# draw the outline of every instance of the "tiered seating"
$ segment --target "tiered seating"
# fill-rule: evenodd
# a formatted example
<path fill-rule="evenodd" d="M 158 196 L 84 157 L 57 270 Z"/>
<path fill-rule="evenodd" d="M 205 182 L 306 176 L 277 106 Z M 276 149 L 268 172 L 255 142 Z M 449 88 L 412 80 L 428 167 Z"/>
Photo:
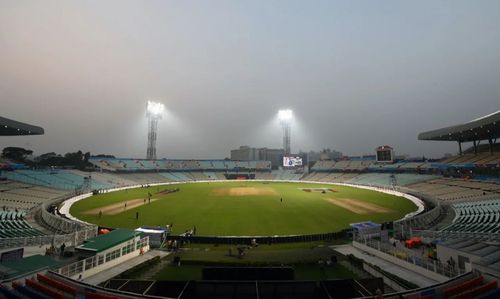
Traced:
<path fill-rule="evenodd" d="M 15 209 L 15 208 L 24 209 L 29 209 L 40 204 L 62 196 L 68 192 L 59 190 L 25 184 L 8 180 L 0 182 L 0 208 L 5 207 Z"/>
<path fill-rule="evenodd" d="M 303 177 L 303 180 L 308 181 L 320 181 L 320 179 L 329 175 L 331 173 L 325 172 L 312 172 Z"/>
<path fill-rule="evenodd" d="M 478 276 L 478 277 L 473 278 L 457 285 L 448 288 L 443 290 L 442 294 L 444 298 L 448 298 L 457 295 L 466 291 L 467 290 L 480 286 L 483 281 L 483 277 L 482 276 Z"/>
<path fill-rule="evenodd" d="M 345 183 L 354 178 L 360 175 L 356 173 L 342 173 L 341 175 L 334 178 L 333 182 L 340 183 Z"/>
<path fill-rule="evenodd" d="M 427 299 L 440 298 L 444 299 L 451 298 L 471 299 L 476 298 L 500 298 L 496 295 L 500 294 L 500 289 L 497 288 L 497 280 L 492 280 L 488 281 L 482 276 L 476 276 L 471 273 L 454 279 L 437 286 L 432 287 L 415 293 L 405 295 L 402 297 L 409 299 L 416 299 L 429 298 Z"/>
<path fill-rule="evenodd" d="M 174 181 L 192 181 L 193 179 L 186 174 L 182 172 L 162 172 L 161 175 L 166 177 Z"/>
<path fill-rule="evenodd" d="M 300 173 L 296 173 L 295 170 L 292 170 L 281 169 L 277 170 L 273 170 L 272 173 L 275 181 L 276 180 L 299 180 L 302 176 L 304 174 Z"/>
<path fill-rule="evenodd" d="M 205 176 L 204 172 L 195 172 L 191 171 L 193 172 L 189 172 L 190 177 L 191 177 L 195 180 L 207 180 L 208 178 L 209 177 Z"/>
<path fill-rule="evenodd" d="M 171 181 L 159 174 L 155 173 L 116 173 L 118 174 L 114 174 L 122 179 L 135 182 L 133 183 L 135 184 L 142 184 L 159 183 Z"/>
<path fill-rule="evenodd" d="M 410 188 L 436 197 L 444 201 L 464 201 L 479 200 L 494 197 L 498 194 L 500 194 L 500 184 L 493 182 L 478 181 L 458 179 L 442 178 L 422 183 L 413 184 L 408 186 Z"/>
<path fill-rule="evenodd" d="M 272 169 L 271 168 L 271 162 L 269 161 L 257 161 L 255 166 L 257 170 L 264 170 L 264 171 Z"/>
<path fill-rule="evenodd" d="M 271 170 L 271 165 L 269 161 L 241 161 L 219 160 L 154 160 L 132 159 L 104 158 L 93 157 L 88 161 L 98 168 L 106 170 L 123 172 L 124 171 L 189 171 L 212 170 L 220 170 L 237 171 L 243 169 Z"/>
<path fill-rule="evenodd" d="M 63 170 L 48 171 L 44 170 L 37 171 L 31 170 L 17 170 L 15 171 L 10 171 L 3 173 L 7 178 L 13 180 L 29 184 L 45 186 L 51 188 L 71 190 L 79 188 L 84 185 L 84 176 L 77 175 L 71 172 Z M 90 187 L 93 189 L 106 189 L 112 187 L 112 185 L 95 180 L 90 180 Z"/>
<path fill-rule="evenodd" d="M 318 178 L 318 181 L 325 182 L 334 182 L 345 174 L 341 173 L 330 173 L 325 176 Z"/>
<path fill-rule="evenodd" d="M 497 200 L 469 202 L 453 204 L 453 208 L 455 211 L 456 216 L 452 224 L 444 228 L 443 231 L 466 232 L 497 233 L 500 233 L 500 199 Z"/>
<path fill-rule="evenodd" d="M 333 170 L 333 166 L 335 165 L 335 161 L 318 161 L 312 166 L 311 170 L 314 171 L 329 171 Z"/>
<path fill-rule="evenodd" d="M 17 293 L 22 295 L 21 299 L 22 298 L 27 298 L 46 299 L 50 299 L 51 297 L 35 290 L 30 287 L 26 285 L 23 285 L 17 282 L 12 282 L 12 286 Z"/>
<path fill-rule="evenodd" d="M 101 172 L 92 172 L 90 173 L 84 172 L 77 170 L 69 170 L 73 173 L 80 176 L 91 176 L 92 180 L 94 180 L 106 183 L 115 187 L 119 187 L 133 185 L 137 184 L 137 182 L 132 180 L 129 180 L 120 176 L 113 174 Z"/>
<path fill-rule="evenodd" d="M 12 238 L 29 237 L 45 235 L 46 234 L 32 227 L 28 222 L 24 220 L 26 213 L 25 211 L 5 211 L 1 210 L 0 213 L 0 238 Z"/>
<path fill-rule="evenodd" d="M 366 174 L 361 174 L 356 177 L 352 179 L 347 181 L 347 183 L 367 185 L 382 186 L 390 186 L 394 183 L 399 186 L 403 186 L 414 183 L 418 182 L 427 181 L 436 178 L 437 176 L 428 175 L 408 174 L 373 173 Z"/>
<path fill-rule="evenodd" d="M 343 160 L 335 163 L 332 168 L 333 170 L 343 172 L 341 171 L 345 171 L 348 168 L 351 161 Z"/>
<path fill-rule="evenodd" d="M 492 154 L 488 152 L 476 153 L 478 154 L 470 153 L 466 153 L 461 156 L 455 156 L 447 159 L 440 163 L 445 164 L 470 164 L 468 163 L 477 164 L 500 164 L 500 153 L 496 152 Z"/>
<path fill-rule="evenodd" d="M 216 172 L 204 171 L 203 173 L 207 180 L 216 180 L 217 178 L 216 174 L 214 173 Z"/>
<path fill-rule="evenodd" d="M 95 288 L 77 281 L 62 277 L 50 272 L 44 273 L 46 274 L 38 273 L 34 277 L 24 279 L 24 285 L 22 280 L 12 282 L 12 289 L 4 285 L 0 285 L 0 298 L 8 298 L 19 299 L 23 298 L 44 299 L 84 298 L 91 299 L 113 299 L 132 298 L 137 297 L 130 294 L 125 293 L 121 295 L 107 292 L 101 288 Z"/>
<path fill-rule="evenodd" d="M 345 182 L 347 182 L 348 183 L 366 185 L 386 186 L 390 186 L 391 184 L 390 176 L 389 174 L 379 173 L 370 173 L 368 174 L 363 174 L 356 177 Z"/>
<path fill-rule="evenodd" d="M 215 174 L 218 180 L 225 180 L 226 178 L 224 174 L 224 172 L 218 171 L 216 172 L 215 173 Z"/>
<path fill-rule="evenodd" d="M 213 161 L 212 164 L 214 168 L 215 169 L 219 170 L 224 169 L 226 169 L 226 167 L 224 163 L 224 161 Z"/>
<path fill-rule="evenodd" d="M 345 168 L 346 171 L 358 171 L 356 172 L 366 171 L 371 164 L 375 162 L 372 160 L 352 160 Z"/>
<path fill-rule="evenodd" d="M 405 162 L 401 164 L 399 168 L 402 169 L 406 170 L 410 170 L 415 171 L 421 169 L 426 168 L 427 164 L 426 166 L 425 162 Z"/>
<path fill-rule="evenodd" d="M 70 295 L 76 296 L 75 295 L 77 294 L 77 290 L 76 288 L 58 280 L 49 276 L 38 273 L 37 275 L 37 279 L 39 282 L 47 285 L 57 289 Z"/>
<path fill-rule="evenodd" d="M 267 180 L 271 180 L 273 179 L 273 175 L 272 172 L 268 171 L 259 171 L 255 173 L 255 177 L 256 179 Z"/>

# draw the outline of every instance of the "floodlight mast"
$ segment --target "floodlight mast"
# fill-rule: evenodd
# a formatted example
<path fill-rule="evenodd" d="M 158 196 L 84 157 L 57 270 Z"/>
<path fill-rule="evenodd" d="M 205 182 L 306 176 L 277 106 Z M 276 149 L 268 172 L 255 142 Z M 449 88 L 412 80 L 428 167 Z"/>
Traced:
<path fill-rule="evenodd" d="M 292 110 L 287 109 L 285 110 L 280 110 L 278 113 L 278 117 L 283 130 L 283 147 L 285 156 L 290 155 L 291 151 L 291 121 L 293 117 L 293 113 Z"/>
<path fill-rule="evenodd" d="M 164 109 L 164 104 L 148 101 L 147 106 L 148 128 L 148 132 L 147 159 L 150 160 L 156 160 L 156 150 L 157 130 L 157 126 L 158 120 L 162 118 L 162 114 Z"/>

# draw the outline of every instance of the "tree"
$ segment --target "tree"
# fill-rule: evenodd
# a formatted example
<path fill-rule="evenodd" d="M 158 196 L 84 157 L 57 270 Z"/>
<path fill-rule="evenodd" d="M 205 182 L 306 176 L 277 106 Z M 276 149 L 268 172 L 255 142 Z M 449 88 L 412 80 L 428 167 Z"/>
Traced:
<path fill-rule="evenodd" d="M 40 155 L 37 159 L 37 165 L 34 166 L 63 166 L 65 163 L 65 158 L 60 155 L 59 155 L 54 152 L 51 152 Z"/>
<path fill-rule="evenodd" d="M 20 162 L 25 162 L 25 161 L 27 157 L 28 156 L 32 155 L 33 151 L 31 150 L 26 149 L 18 147 L 7 147 L 2 150 L 2 157 L 15 161 Z"/>

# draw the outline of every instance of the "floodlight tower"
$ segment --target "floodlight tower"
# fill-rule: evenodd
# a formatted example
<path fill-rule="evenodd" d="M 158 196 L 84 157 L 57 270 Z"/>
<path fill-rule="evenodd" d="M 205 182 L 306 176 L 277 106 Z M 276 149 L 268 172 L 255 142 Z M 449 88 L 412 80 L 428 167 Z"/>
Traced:
<path fill-rule="evenodd" d="M 148 135 L 147 158 L 149 160 L 156 160 L 156 148 L 157 130 L 157 126 L 158 120 L 162 119 L 162 114 L 164 110 L 164 104 L 155 102 L 149 101 L 147 103 L 147 114 L 148 120 Z"/>
<path fill-rule="evenodd" d="M 278 117 L 283 130 L 283 144 L 284 154 L 286 155 L 290 155 L 291 151 L 291 140 L 290 142 L 291 134 L 291 122 L 293 117 L 293 113 L 291 109 L 286 109 L 284 110 L 280 110 L 278 113 Z"/>

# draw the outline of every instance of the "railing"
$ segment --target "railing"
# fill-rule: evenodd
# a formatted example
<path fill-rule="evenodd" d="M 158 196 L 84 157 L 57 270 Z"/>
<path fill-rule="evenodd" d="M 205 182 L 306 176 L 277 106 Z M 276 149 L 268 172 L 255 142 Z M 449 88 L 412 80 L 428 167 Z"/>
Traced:
<path fill-rule="evenodd" d="M 394 230 L 399 233 L 403 236 L 410 236 L 412 228 L 425 227 L 429 226 L 439 218 L 442 212 L 441 210 L 442 208 L 440 203 L 437 199 L 433 197 L 407 188 L 401 187 L 395 187 L 395 189 L 399 191 L 416 197 L 420 199 L 430 206 L 430 210 L 424 212 L 416 216 L 400 220 L 394 222 Z"/>
<path fill-rule="evenodd" d="M 485 241 L 500 241 L 500 233 L 492 233 L 470 232 L 443 231 L 419 230 L 411 230 L 410 236 L 417 236 L 425 238 L 440 239 L 442 240 L 459 238 L 466 239 L 475 239 Z"/>
<path fill-rule="evenodd" d="M 392 256 L 406 262 L 414 265 L 450 278 L 465 273 L 465 270 L 450 266 L 451 265 L 445 265 L 438 261 L 429 259 L 422 255 L 418 255 L 413 251 L 407 248 L 395 247 L 391 244 L 387 242 L 383 242 L 373 239 L 368 239 L 356 238 L 354 241 Z"/>
<path fill-rule="evenodd" d="M 255 239 L 256 242 L 262 244 L 288 243 L 303 242 L 328 241 L 348 238 L 352 229 L 347 229 L 337 232 L 317 234 L 299 235 L 287 235 L 265 236 L 186 236 L 182 235 L 178 236 L 169 236 L 170 239 L 174 239 L 183 240 L 187 242 L 196 243 L 221 244 L 250 244 Z"/>
<path fill-rule="evenodd" d="M 46 235 L 30 237 L 8 238 L 4 238 L 0 239 L 0 248 L 26 247 L 31 246 L 56 245 L 64 243 L 67 245 L 71 245 L 75 246 L 84 242 L 84 241 L 97 235 L 97 225 L 86 225 L 66 219 L 48 212 L 48 206 L 59 203 L 68 197 L 60 197 L 54 199 L 39 206 L 41 210 L 41 217 L 44 223 L 57 231 L 52 235 Z M 38 209 L 31 209 L 30 214 L 36 213 Z"/>
<path fill-rule="evenodd" d="M 141 250 L 141 248 L 145 247 L 149 245 L 149 237 L 145 237 L 140 239 L 133 251 L 129 253 L 123 254 L 122 249 L 119 256 L 114 256 L 113 259 L 107 260 L 106 259 L 104 254 L 96 255 L 64 266 L 58 269 L 56 272 L 67 277 L 73 277 L 80 274 L 84 272 L 105 264 L 117 258 L 136 251 Z"/>
<path fill-rule="evenodd" d="M 93 225 L 87 225 L 80 222 L 73 221 L 51 213 L 48 210 L 49 206 L 58 204 L 67 198 L 62 199 L 58 198 L 60 199 L 55 199 L 45 203 L 41 204 L 41 217 L 45 224 L 56 230 L 57 232 L 68 233 L 74 232 L 87 227 L 91 226 L 95 226 L 97 233 L 97 226 Z"/>

